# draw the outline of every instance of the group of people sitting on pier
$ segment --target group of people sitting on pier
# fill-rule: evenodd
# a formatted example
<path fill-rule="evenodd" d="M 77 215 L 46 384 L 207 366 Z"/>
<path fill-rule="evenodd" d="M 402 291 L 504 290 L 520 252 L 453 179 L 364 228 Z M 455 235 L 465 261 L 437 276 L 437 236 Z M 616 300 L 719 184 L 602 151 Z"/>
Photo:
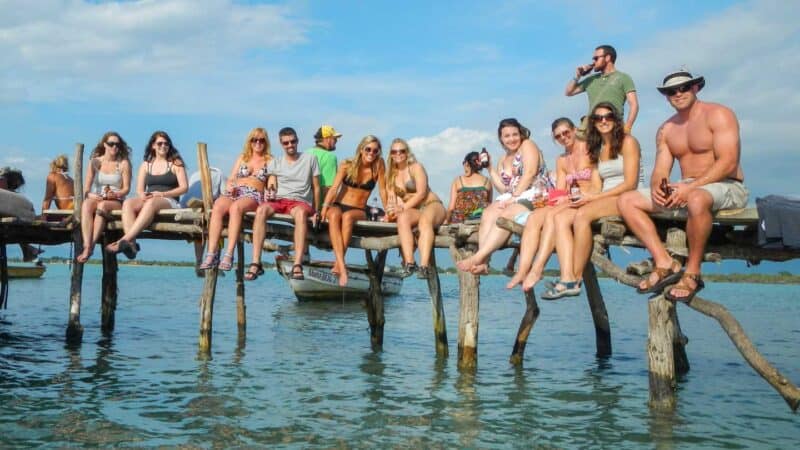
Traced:
<path fill-rule="evenodd" d="M 326 222 L 335 260 L 332 271 L 344 287 L 348 280 L 345 255 L 356 221 L 367 219 L 367 200 L 377 186 L 385 214 L 382 220 L 396 222 L 402 260 L 402 276 L 429 277 L 436 229 L 441 225 L 480 218 L 477 252 L 457 263 L 458 269 L 478 275 L 488 273 L 489 256 L 507 243 L 511 233 L 497 224 L 498 217 L 513 220 L 525 227 L 520 239 L 519 268 L 506 286 L 531 290 L 542 278 L 544 267 L 554 250 L 559 257 L 560 279 L 548 283 L 542 297 L 549 300 L 581 294 L 583 273 L 592 251 L 592 222 L 607 216 L 621 216 L 653 256 L 655 269 L 639 286 L 639 293 L 655 293 L 674 283 L 666 298 L 688 302 L 704 285 L 699 271 L 715 210 L 744 208 L 748 199 L 741 168 L 739 126 L 733 111 L 722 105 L 700 101 L 696 96 L 706 82 L 683 69 L 666 75 L 658 89 L 676 111 L 657 131 L 655 164 L 648 189 L 644 184 L 640 146 L 632 131 L 639 105 L 632 79 L 615 68 L 616 52 L 610 45 L 596 47 L 591 64 L 578 66 L 564 93 L 568 96 L 588 92 L 590 109 L 577 126 L 570 118 L 561 117 L 551 123 L 552 138 L 565 149 L 555 163 L 555 177 L 546 167 L 545 158 L 526 127 L 513 118 L 501 120 L 496 133 L 504 152 L 495 166 L 485 153 L 469 152 L 463 160 L 464 174 L 453 180 L 448 208 L 430 188 L 427 173 L 405 139 L 392 139 L 385 162 L 380 139 L 369 134 L 360 140 L 352 157 L 339 164 L 334 153 L 340 132 L 325 124 L 315 134 L 315 148 L 300 153 L 298 133 L 288 126 L 277 133 L 284 154 L 273 155 L 266 129 L 251 129 L 231 170 L 225 189 L 214 203 L 208 231 L 208 246 L 199 268 L 231 270 L 234 260 L 234 251 L 246 212 L 254 212 L 252 261 L 244 277 L 253 281 L 262 274 L 261 255 L 269 218 L 277 213 L 294 217 L 294 263 L 289 277 L 302 280 L 308 228 Z M 178 207 L 177 198 L 187 190 L 186 166 L 165 131 L 152 134 L 136 178 L 136 197 L 126 199 L 131 188 L 130 148 L 118 133 L 108 131 L 92 151 L 85 181 L 86 198 L 80 215 L 84 249 L 75 258 L 82 264 L 88 260 L 113 210 L 122 208 L 123 236 L 104 250 L 134 258 L 138 252 L 137 235 L 151 223 L 158 210 Z M 677 208 L 686 209 L 689 253 L 685 268 L 667 252 L 648 213 Z M 59 208 L 70 208 L 65 158 L 55 160 L 43 208 L 55 200 Z M 680 181 L 668 182 L 675 160 L 680 164 Z M 224 249 L 219 246 L 227 216 L 228 243 Z M 413 256 L 419 249 L 419 266 Z M 627 120 L 624 115 L 625 103 L 629 108 Z M 480 173 L 488 167 L 488 177 Z"/>

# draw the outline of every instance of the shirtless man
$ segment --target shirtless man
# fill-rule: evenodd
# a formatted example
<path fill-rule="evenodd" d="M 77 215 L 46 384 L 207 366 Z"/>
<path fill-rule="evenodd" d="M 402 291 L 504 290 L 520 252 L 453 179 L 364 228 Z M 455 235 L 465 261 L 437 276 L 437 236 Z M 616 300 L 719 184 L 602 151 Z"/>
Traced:
<path fill-rule="evenodd" d="M 700 272 L 705 245 L 712 229 L 713 211 L 746 207 L 749 193 L 743 183 L 743 173 L 740 163 L 740 141 L 738 120 L 732 110 L 722 105 L 698 100 L 697 94 L 705 85 L 704 77 L 693 77 L 687 70 L 668 74 L 658 89 L 677 112 L 658 129 L 656 140 L 657 152 L 649 190 L 631 191 L 619 197 L 618 207 L 628 226 L 653 255 L 655 269 L 647 279 L 642 281 L 637 292 L 642 293 L 661 292 L 665 286 L 680 281 L 664 295 L 668 300 L 689 302 L 704 286 Z M 688 218 L 686 228 L 689 252 L 684 274 L 678 261 L 673 261 L 664 246 L 648 213 L 675 208 L 685 208 Z M 660 187 L 663 179 L 668 179 L 676 158 L 680 166 L 682 179 L 676 183 L 670 183 L 666 193 Z"/>

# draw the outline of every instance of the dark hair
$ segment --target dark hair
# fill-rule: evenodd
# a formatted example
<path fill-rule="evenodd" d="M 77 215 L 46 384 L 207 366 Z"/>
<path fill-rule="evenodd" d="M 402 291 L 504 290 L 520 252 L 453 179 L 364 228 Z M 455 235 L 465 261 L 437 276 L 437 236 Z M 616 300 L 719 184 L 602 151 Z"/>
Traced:
<path fill-rule="evenodd" d="M 611 133 L 611 138 L 610 159 L 616 159 L 620 153 L 625 136 L 624 127 L 621 117 L 615 106 L 608 102 L 601 102 L 594 106 L 589 117 L 590 122 L 587 127 L 587 142 L 590 153 L 595 160 L 599 158 L 599 154 L 602 147 L 603 141 L 602 137 L 595 127 L 595 122 L 593 118 L 597 109 L 602 108 L 609 109 L 612 113 L 614 117 L 614 127 Z"/>
<path fill-rule="evenodd" d="M 575 126 L 571 119 L 570 119 L 566 117 L 561 117 L 554 120 L 551 125 L 551 133 L 554 132 L 557 127 L 562 124 L 566 124 L 572 129 L 576 128 L 575 127 Z"/>
<path fill-rule="evenodd" d="M 119 139 L 120 145 L 118 148 L 118 158 L 120 161 L 128 159 L 131 152 L 131 150 L 126 141 L 115 131 L 108 131 L 101 137 L 91 154 L 90 158 L 96 158 L 104 155 L 105 151 L 104 143 L 106 142 L 109 137 L 114 136 Z"/>
<path fill-rule="evenodd" d="M 2 178 L 6 181 L 7 190 L 15 192 L 26 183 L 22 173 L 19 169 L 15 169 L 8 167 L 4 167 L 0 169 L 0 178 Z"/>
<path fill-rule="evenodd" d="M 475 151 L 471 151 L 466 154 L 462 163 L 467 163 L 473 173 L 477 173 L 481 171 L 483 167 L 480 162 L 480 154 Z"/>
<path fill-rule="evenodd" d="M 175 148 L 168 134 L 164 131 L 158 131 L 154 132 L 151 136 L 145 149 L 143 161 L 150 162 L 155 158 L 155 153 L 152 148 L 155 141 L 159 136 L 163 138 L 169 143 L 169 150 L 166 157 L 167 161 L 171 162 L 178 166 L 185 166 L 184 162 L 177 148 Z"/>
<path fill-rule="evenodd" d="M 297 134 L 295 130 L 291 127 L 285 127 L 279 130 L 279 137 L 284 136 L 292 136 L 297 137 Z"/>
<path fill-rule="evenodd" d="M 614 47 L 610 45 L 601 45 L 597 47 L 596 46 L 596 50 L 602 50 L 604 53 L 604 55 L 609 55 L 612 63 L 615 63 L 617 55 L 616 51 Z"/>
<path fill-rule="evenodd" d="M 518 120 L 514 118 L 508 118 L 500 121 L 498 128 L 498 140 L 501 136 L 501 130 L 506 127 L 516 127 L 523 139 L 529 139 L 531 134 L 529 129 L 520 124 Z"/>

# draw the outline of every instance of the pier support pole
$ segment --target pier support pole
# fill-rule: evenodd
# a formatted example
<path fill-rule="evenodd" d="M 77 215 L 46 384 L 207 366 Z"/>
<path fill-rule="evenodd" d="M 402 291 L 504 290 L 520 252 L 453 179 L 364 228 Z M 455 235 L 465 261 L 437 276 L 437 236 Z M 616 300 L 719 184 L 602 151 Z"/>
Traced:
<path fill-rule="evenodd" d="M 213 305 L 214 301 L 218 272 L 218 268 L 206 270 L 204 276 L 204 284 L 200 302 L 200 317 L 199 352 L 205 355 L 210 354 L 212 331 Z M 208 164 L 207 151 L 207 147 L 205 143 L 198 143 L 198 162 L 201 178 L 201 185 L 204 209 L 204 230 L 207 226 L 212 207 L 213 201 L 211 189 L 211 177 Z"/>
<path fill-rule="evenodd" d="M 509 362 L 513 365 L 521 365 L 523 361 L 525 349 L 528 337 L 540 313 L 533 289 L 524 292 L 526 307 L 526 311 L 520 324 L 515 342 Z"/>
<path fill-rule="evenodd" d="M 593 264 L 590 261 L 586 266 L 583 273 L 583 279 L 588 302 L 595 328 L 596 336 L 596 355 L 599 357 L 609 357 L 612 353 L 612 349 L 610 327 L 608 316 L 598 281 L 596 271 Z"/>
<path fill-rule="evenodd" d="M 0 241 L 0 309 L 4 309 L 7 308 L 7 304 L 9 285 L 8 263 L 7 258 L 7 250 L 5 241 Z"/>
<path fill-rule="evenodd" d="M 458 355 L 458 368 L 463 369 L 473 369 L 477 367 L 477 353 L 479 318 L 479 277 L 459 270 L 460 303 L 459 308 Z M 453 262 L 457 262 L 471 255 L 474 252 L 463 250 L 451 245 L 450 251 Z"/>
<path fill-rule="evenodd" d="M 246 332 L 246 312 L 245 295 L 244 272 L 244 260 L 245 254 L 243 241 L 239 241 L 237 244 L 237 255 L 236 278 L 236 291 L 237 319 L 238 331 L 240 335 Z M 229 239 L 234 237 L 229 237 Z"/>
<path fill-rule="evenodd" d="M 442 357 L 447 357 L 449 352 L 448 348 L 446 326 L 438 270 L 435 259 L 435 250 L 431 250 L 427 283 L 431 300 L 433 325 L 436 351 L 437 356 Z"/>
<path fill-rule="evenodd" d="M 649 318 L 647 350 L 649 369 L 649 403 L 652 408 L 659 410 L 673 410 L 676 402 L 675 397 L 676 378 L 675 373 L 675 360 L 673 354 L 673 348 L 675 325 L 675 304 L 665 299 L 662 294 L 648 301 L 648 310 Z"/>
<path fill-rule="evenodd" d="M 72 266 L 70 290 L 70 303 L 67 329 L 66 330 L 66 342 L 69 344 L 79 344 L 82 340 L 83 328 L 80 322 L 81 297 L 83 269 L 84 265 L 73 261 Z M 74 166 L 74 196 L 73 219 L 74 226 L 72 234 L 74 245 L 74 254 L 78 254 L 82 249 L 82 240 L 80 222 L 82 203 L 83 199 L 82 164 L 84 147 L 82 143 L 77 143 L 75 149 Z"/>
<path fill-rule="evenodd" d="M 118 294 L 117 273 L 118 275 L 118 261 L 115 255 L 111 255 L 105 252 L 106 238 L 102 239 L 102 258 L 103 264 L 102 287 L 101 312 L 101 331 L 107 335 L 114 331 L 115 323 L 115 312 L 117 304 Z"/>
<path fill-rule="evenodd" d="M 365 250 L 365 254 L 368 268 L 368 274 L 370 282 L 369 295 L 366 303 L 367 315 L 370 328 L 370 340 L 373 351 L 382 351 L 383 335 L 385 321 L 384 312 L 383 293 L 381 288 L 387 253 L 387 250 L 382 250 L 377 253 L 377 257 L 373 259 L 371 250 Z"/>

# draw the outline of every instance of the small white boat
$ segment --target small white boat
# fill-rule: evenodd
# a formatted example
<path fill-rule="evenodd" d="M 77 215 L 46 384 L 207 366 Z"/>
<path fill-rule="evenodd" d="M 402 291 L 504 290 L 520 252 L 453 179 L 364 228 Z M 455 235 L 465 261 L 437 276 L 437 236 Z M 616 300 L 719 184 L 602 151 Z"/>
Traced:
<path fill-rule="evenodd" d="M 280 256 L 276 258 L 276 269 L 289 283 L 297 298 L 302 301 L 309 300 L 365 299 L 369 293 L 369 279 L 366 265 L 348 265 L 348 282 L 346 286 L 342 287 L 338 285 L 338 277 L 331 273 L 333 262 L 327 261 L 310 261 L 303 264 L 304 280 L 291 279 L 293 260 Z M 387 269 L 384 273 L 381 286 L 384 297 L 399 294 L 403 280 L 398 274 Z"/>
<path fill-rule="evenodd" d="M 40 263 L 34 264 L 29 264 L 22 263 L 18 264 L 8 264 L 8 274 L 9 278 L 41 278 L 46 270 L 46 266 Z"/>

